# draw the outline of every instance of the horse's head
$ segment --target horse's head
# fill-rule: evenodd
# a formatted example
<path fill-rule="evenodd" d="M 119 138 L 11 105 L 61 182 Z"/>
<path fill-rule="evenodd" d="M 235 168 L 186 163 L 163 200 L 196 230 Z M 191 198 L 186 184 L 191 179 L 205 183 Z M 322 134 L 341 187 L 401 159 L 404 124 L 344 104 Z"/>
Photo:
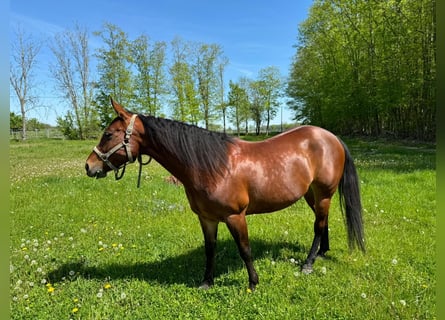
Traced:
<path fill-rule="evenodd" d="M 140 147 L 141 137 L 140 135 L 142 123 L 137 119 L 137 115 L 127 111 L 120 105 L 111 99 L 112 106 L 118 115 L 105 130 L 99 143 L 93 150 L 87 159 L 85 167 L 88 176 L 92 177 L 101 178 L 105 177 L 108 171 L 114 170 L 116 179 L 121 178 L 124 172 L 126 164 L 134 162 L 140 154 Z M 119 176 L 119 170 L 122 168 L 121 174 Z"/>

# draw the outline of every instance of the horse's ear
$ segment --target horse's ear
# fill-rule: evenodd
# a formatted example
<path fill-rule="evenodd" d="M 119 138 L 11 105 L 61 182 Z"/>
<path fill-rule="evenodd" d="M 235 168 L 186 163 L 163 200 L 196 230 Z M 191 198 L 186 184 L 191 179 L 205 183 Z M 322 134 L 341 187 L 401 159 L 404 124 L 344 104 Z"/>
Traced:
<path fill-rule="evenodd" d="M 112 99 L 112 97 L 110 97 L 111 105 L 112 103 L 113 108 L 119 116 L 125 120 L 126 119 L 132 116 L 131 115 L 128 111 L 127 111 L 119 104 Z"/>

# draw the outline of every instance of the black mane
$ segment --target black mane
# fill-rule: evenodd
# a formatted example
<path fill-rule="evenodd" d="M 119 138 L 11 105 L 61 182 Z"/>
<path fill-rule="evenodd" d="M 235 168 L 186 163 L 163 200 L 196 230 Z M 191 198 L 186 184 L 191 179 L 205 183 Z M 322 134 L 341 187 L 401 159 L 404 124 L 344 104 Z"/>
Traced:
<path fill-rule="evenodd" d="M 227 166 L 227 153 L 228 145 L 233 142 L 233 138 L 225 134 L 211 131 L 195 126 L 172 120 L 150 116 L 139 115 L 143 122 L 147 137 L 152 145 L 157 149 L 167 153 L 176 159 L 185 166 L 191 168 L 208 173 L 212 175 L 221 174 Z"/>

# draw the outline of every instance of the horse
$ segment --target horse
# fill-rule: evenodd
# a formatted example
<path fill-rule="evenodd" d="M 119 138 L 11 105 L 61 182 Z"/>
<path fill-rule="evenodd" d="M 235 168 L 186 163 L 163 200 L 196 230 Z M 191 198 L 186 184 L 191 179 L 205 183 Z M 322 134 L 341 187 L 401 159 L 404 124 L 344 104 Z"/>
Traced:
<path fill-rule="evenodd" d="M 106 128 L 98 144 L 87 158 L 85 167 L 88 177 L 103 178 L 113 169 L 117 180 L 122 177 L 126 165 L 138 159 L 141 163 L 141 155 L 147 155 L 154 159 L 182 183 L 192 211 L 197 214 L 203 234 L 206 260 L 204 276 L 200 288 L 207 289 L 214 285 L 215 256 L 218 226 L 221 222 L 226 224 L 237 246 L 248 273 L 249 289 L 254 291 L 260 280 L 254 266 L 249 242 L 246 216 L 251 214 L 268 213 L 284 209 L 303 197 L 315 215 L 313 241 L 306 259 L 301 268 L 302 273 L 311 273 L 317 256 L 324 257 L 329 248 L 328 217 L 332 197 L 337 190 L 340 196 L 340 207 L 344 217 L 350 251 L 357 247 L 365 253 L 364 233 L 358 175 L 352 158 L 345 143 L 328 130 L 314 126 L 300 126 L 259 142 L 248 142 L 235 137 L 176 121 L 133 113 L 111 99 L 111 103 L 118 116 Z"/>

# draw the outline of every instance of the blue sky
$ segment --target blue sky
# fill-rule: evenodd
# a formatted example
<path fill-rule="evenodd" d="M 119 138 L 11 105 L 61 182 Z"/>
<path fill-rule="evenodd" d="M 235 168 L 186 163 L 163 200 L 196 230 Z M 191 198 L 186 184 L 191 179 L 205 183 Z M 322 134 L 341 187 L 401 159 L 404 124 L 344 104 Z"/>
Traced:
<path fill-rule="evenodd" d="M 186 0 L 139 1 L 95 0 L 59 1 L 41 0 L 37 1 L 15 0 L 10 2 L 10 23 L 11 31 L 18 23 L 24 31 L 42 39 L 50 39 L 53 35 L 66 29 L 71 29 L 76 22 L 85 27 L 91 32 L 101 30 L 104 23 L 109 22 L 118 26 L 128 34 L 131 40 L 144 33 L 154 41 L 164 41 L 169 42 L 178 36 L 187 41 L 214 43 L 220 44 L 229 60 L 225 75 L 226 83 L 230 80 L 237 81 L 241 76 L 256 77 L 260 69 L 270 66 L 277 66 L 285 78 L 288 74 L 291 60 L 296 50 L 293 46 L 297 43 L 298 25 L 305 20 L 312 2 L 311 0 L 290 0 L 260 1 L 228 0 L 222 1 Z M 56 92 L 48 71 L 48 63 L 51 59 L 51 53 L 44 46 L 39 57 L 38 78 L 42 95 L 41 102 L 51 108 L 37 110 L 29 115 L 47 123 L 55 124 L 55 118 L 64 114 L 67 109 L 55 101 Z M 89 41 L 93 50 L 102 44 L 97 37 L 91 36 Z M 11 99 L 11 110 L 17 113 L 19 109 L 15 100 Z M 283 114 L 284 121 L 289 120 L 293 115 L 286 110 Z M 279 114 L 273 123 L 280 123 Z"/>

